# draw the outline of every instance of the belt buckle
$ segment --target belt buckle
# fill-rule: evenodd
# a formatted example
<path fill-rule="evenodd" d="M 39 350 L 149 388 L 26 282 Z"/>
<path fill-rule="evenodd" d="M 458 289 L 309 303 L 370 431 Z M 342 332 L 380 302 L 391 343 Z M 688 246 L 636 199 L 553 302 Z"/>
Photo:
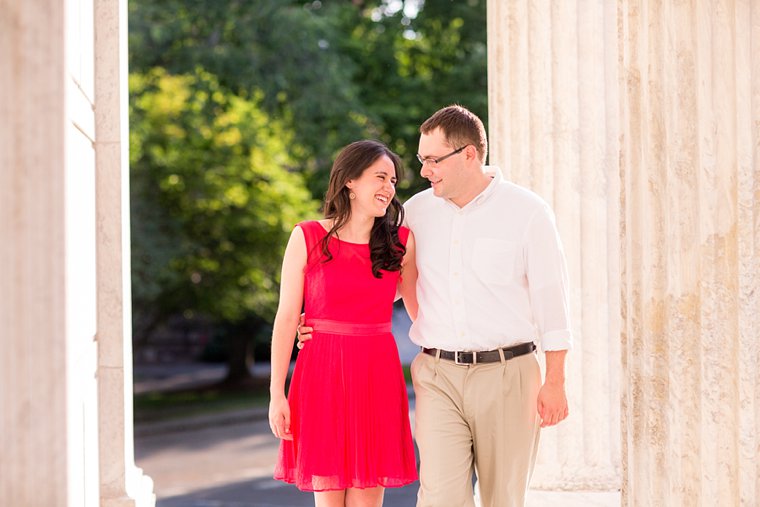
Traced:
<path fill-rule="evenodd" d="M 473 365 L 477 363 L 476 354 L 475 352 L 463 351 L 455 351 L 454 354 L 454 360 L 455 364 L 460 365 L 468 365 L 472 364 Z M 460 354 L 472 354 L 472 361 L 470 362 L 465 362 L 461 360 L 460 359 Z"/>

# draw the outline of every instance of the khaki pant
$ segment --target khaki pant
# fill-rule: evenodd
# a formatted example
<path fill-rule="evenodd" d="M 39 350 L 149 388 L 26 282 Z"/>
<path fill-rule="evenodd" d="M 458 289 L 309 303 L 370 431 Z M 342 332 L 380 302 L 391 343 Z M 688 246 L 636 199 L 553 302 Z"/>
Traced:
<path fill-rule="evenodd" d="M 477 476 L 481 507 L 498 507 L 523 506 L 538 446 L 540 424 L 536 406 L 541 382 L 540 370 L 535 354 L 528 354 L 499 363 L 489 363 L 467 366 L 421 353 L 415 357 L 411 367 L 415 393 L 415 437 L 420 453 L 420 484 L 417 507 L 474 507 L 472 480 L 473 470 Z"/>

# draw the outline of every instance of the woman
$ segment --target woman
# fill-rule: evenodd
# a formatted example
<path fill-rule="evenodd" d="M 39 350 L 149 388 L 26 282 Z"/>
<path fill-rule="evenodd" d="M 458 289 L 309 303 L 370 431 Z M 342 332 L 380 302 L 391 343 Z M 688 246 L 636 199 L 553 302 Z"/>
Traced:
<path fill-rule="evenodd" d="M 399 157 L 378 141 L 358 141 L 344 148 L 333 163 L 324 209 L 326 219 L 301 223 L 294 228 L 283 258 L 280 299 L 273 332 L 269 419 L 273 433 L 282 440 L 274 478 L 295 484 L 301 490 L 314 492 L 316 506 L 381 506 L 385 487 L 401 487 L 417 479 L 409 420 L 406 390 L 395 341 L 391 333 L 392 304 L 397 291 L 413 306 L 416 275 L 414 260 L 414 240 L 408 228 L 402 227 L 403 209 L 395 195 L 395 185 L 402 172 Z M 300 351 L 286 399 L 284 385 L 302 305 L 314 337 Z"/>

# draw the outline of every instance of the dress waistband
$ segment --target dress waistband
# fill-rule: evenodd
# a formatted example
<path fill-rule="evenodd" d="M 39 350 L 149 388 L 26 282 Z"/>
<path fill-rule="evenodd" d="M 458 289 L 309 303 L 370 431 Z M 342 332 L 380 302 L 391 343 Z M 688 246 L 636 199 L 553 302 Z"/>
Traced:
<path fill-rule="evenodd" d="M 324 319 L 308 319 L 306 325 L 314 328 L 314 331 L 340 334 L 359 335 L 366 335 L 382 333 L 390 333 L 392 329 L 392 322 L 378 323 L 357 323 Z"/>

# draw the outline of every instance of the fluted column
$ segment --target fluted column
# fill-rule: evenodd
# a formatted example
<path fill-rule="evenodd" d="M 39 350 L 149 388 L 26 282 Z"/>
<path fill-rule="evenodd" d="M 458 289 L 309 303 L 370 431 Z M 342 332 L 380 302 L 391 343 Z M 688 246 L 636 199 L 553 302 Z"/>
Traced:
<path fill-rule="evenodd" d="M 618 139 L 619 135 L 617 25 L 615 4 L 601 0 L 544 1 L 510 1 L 491 0 L 488 4 L 489 129 L 490 163 L 501 167 L 508 179 L 534 190 L 553 206 L 567 257 L 572 289 L 571 298 L 575 348 L 568 356 L 567 385 L 571 417 L 557 427 L 542 431 L 538 462 L 531 486 L 550 489 L 617 488 L 620 482 L 620 447 L 619 373 L 620 359 L 619 192 Z"/>
<path fill-rule="evenodd" d="M 97 236 L 98 244 L 97 267 L 98 282 L 99 398 L 100 486 L 101 507 L 152 507 L 155 503 L 152 480 L 136 467 L 134 462 L 131 307 L 130 237 L 129 198 L 127 85 L 127 53 L 126 49 L 127 19 L 126 0 L 95 0 L 95 33 L 96 147 L 98 173 L 97 184 Z"/>
<path fill-rule="evenodd" d="M 620 0 L 619 4 L 621 77 L 621 161 L 623 217 L 623 373 L 627 380 L 623 398 L 623 434 L 624 444 L 623 503 L 630 506 L 689 505 L 757 506 L 760 502 L 760 372 L 760 143 L 760 4 L 752 1 L 673 2 Z"/>

